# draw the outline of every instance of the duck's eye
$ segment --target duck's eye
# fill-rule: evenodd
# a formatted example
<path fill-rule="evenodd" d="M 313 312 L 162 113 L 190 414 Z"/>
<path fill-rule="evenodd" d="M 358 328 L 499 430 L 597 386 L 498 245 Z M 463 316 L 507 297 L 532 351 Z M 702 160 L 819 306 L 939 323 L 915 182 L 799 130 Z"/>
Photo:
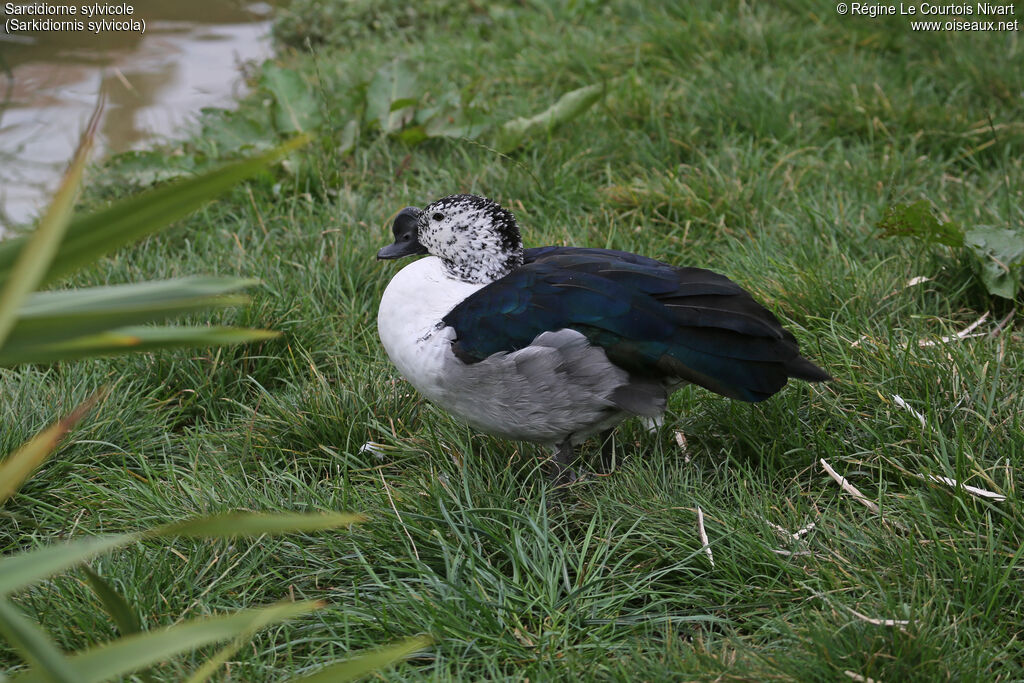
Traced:
<path fill-rule="evenodd" d="M 445 217 L 443 213 L 439 212 L 435 212 L 432 216 L 432 220 L 436 222 L 438 222 L 443 221 Z"/>

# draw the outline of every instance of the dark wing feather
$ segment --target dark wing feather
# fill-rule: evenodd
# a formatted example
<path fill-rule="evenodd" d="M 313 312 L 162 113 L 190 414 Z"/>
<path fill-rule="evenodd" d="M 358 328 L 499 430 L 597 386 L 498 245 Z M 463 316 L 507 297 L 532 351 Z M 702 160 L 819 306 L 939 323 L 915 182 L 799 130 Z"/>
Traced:
<path fill-rule="evenodd" d="M 830 379 L 826 372 L 800 356 L 796 339 L 782 327 L 777 318 L 726 277 L 700 268 L 679 268 L 635 254 L 591 248 L 549 247 L 526 250 L 524 266 L 483 288 L 452 309 L 443 319 L 457 334 L 452 350 L 466 363 L 477 362 L 493 354 L 525 348 L 541 333 L 571 327 L 605 350 L 611 361 L 638 377 L 660 379 L 680 378 L 727 396 L 749 401 L 763 400 L 780 390 L 790 376 L 815 382 Z"/>

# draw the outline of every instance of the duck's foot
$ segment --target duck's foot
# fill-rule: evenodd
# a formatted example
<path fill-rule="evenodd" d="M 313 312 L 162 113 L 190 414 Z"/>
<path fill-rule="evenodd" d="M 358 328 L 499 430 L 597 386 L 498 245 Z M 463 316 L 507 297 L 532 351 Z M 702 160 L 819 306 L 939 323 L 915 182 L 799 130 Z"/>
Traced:
<path fill-rule="evenodd" d="M 575 459 L 574 448 L 568 439 L 557 446 L 556 451 L 550 461 L 549 470 L 549 478 L 553 488 L 558 488 L 567 486 L 575 482 L 580 480 L 580 476 L 571 467 Z"/>
<path fill-rule="evenodd" d="M 558 446 L 555 452 L 548 462 L 548 474 L 550 485 L 547 495 L 547 504 L 549 511 L 561 510 L 567 502 L 571 485 L 583 479 L 571 466 L 574 461 L 574 449 L 568 440 Z"/>
<path fill-rule="evenodd" d="M 611 435 L 613 430 L 607 430 L 600 435 L 601 451 L 596 462 L 592 462 L 593 471 L 579 470 L 572 466 L 577 464 L 575 450 L 568 440 L 558 445 L 552 457 L 548 462 L 548 475 L 552 488 L 564 488 L 575 483 L 593 479 L 597 476 L 609 474 L 616 468 L 616 461 L 614 445 Z"/>
<path fill-rule="evenodd" d="M 602 448 L 600 460 L 597 464 L 596 472 L 573 468 L 578 465 L 574 448 L 568 439 L 557 446 L 555 452 L 548 462 L 547 470 L 551 489 L 549 496 L 552 501 L 561 501 L 571 485 L 582 482 L 589 481 L 611 472 L 615 466 L 614 450 L 610 436 L 612 432 L 609 430 L 602 434 Z"/>

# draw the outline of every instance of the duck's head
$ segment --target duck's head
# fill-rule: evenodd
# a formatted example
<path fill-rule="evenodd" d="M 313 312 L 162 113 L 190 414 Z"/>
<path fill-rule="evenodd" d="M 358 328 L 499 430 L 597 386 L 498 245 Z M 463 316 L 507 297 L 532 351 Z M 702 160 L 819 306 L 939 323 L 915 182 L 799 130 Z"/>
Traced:
<path fill-rule="evenodd" d="M 393 223 L 394 243 L 381 249 L 377 255 L 377 259 L 395 259 L 410 255 L 428 253 L 439 258 L 450 277 L 469 283 L 488 283 L 503 277 L 523 264 L 523 249 L 520 234 L 513 214 L 488 198 L 474 195 L 459 194 L 445 197 L 430 204 L 424 209 L 409 207 L 399 212 Z"/>

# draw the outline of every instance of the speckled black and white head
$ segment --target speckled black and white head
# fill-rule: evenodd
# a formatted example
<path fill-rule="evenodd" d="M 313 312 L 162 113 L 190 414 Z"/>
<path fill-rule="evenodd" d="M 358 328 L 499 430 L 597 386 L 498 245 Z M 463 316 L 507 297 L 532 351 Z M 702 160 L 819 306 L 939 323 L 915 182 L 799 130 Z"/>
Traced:
<path fill-rule="evenodd" d="M 445 197 L 430 204 L 422 211 L 412 207 L 403 209 L 396 218 L 393 227 L 395 243 L 378 251 L 378 259 L 388 259 L 426 252 L 438 257 L 451 277 L 468 283 L 488 283 L 503 277 L 523 264 L 523 248 L 517 224 L 513 214 L 488 198 L 474 195 L 459 194 Z"/>

